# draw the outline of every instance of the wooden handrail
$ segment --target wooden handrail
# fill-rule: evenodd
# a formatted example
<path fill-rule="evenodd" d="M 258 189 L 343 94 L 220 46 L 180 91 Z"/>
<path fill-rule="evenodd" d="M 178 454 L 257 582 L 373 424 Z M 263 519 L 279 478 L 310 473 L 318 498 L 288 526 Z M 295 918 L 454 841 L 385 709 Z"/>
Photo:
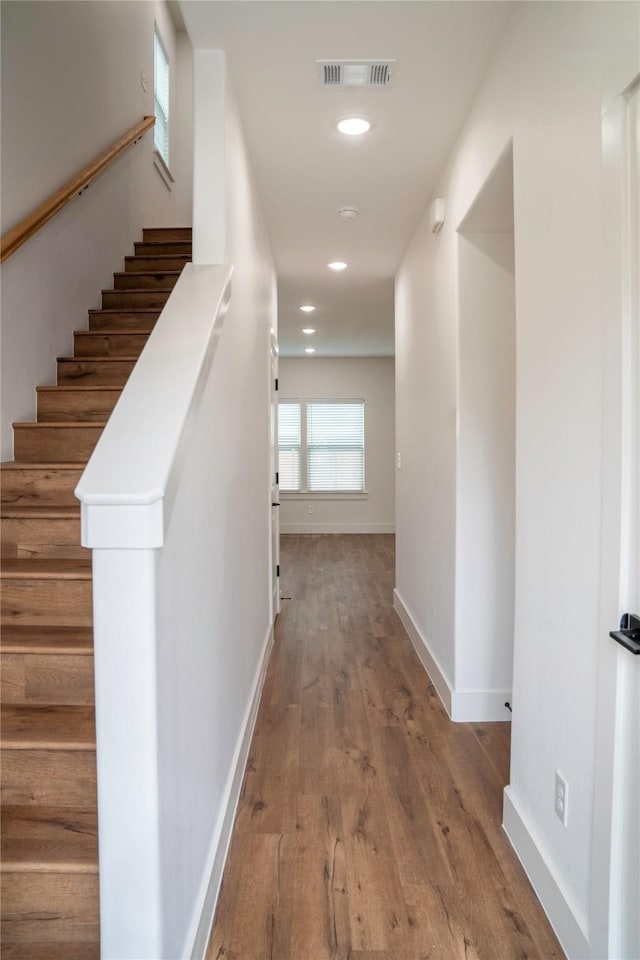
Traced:
<path fill-rule="evenodd" d="M 145 116 L 145 117 L 83 169 L 73 178 L 41 204 L 30 214 L 3 236 L 0 242 L 1 251 L 0 262 L 3 262 L 60 210 L 76 195 L 80 193 L 108 166 L 130 146 L 141 138 L 155 123 L 155 116 Z"/>

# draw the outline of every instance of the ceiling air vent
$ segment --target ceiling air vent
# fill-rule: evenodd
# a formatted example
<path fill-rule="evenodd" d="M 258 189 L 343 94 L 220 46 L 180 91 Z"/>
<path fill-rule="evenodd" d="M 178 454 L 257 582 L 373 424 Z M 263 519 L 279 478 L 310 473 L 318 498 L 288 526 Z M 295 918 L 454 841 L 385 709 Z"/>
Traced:
<path fill-rule="evenodd" d="M 324 86 L 330 87 L 337 86 L 355 86 L 384 87 L 389 85 L 395 72 L 396 60 L 373 61 L 369 60 L 333 61 L 317 60 L 316 64 L 318 77 Z"/>

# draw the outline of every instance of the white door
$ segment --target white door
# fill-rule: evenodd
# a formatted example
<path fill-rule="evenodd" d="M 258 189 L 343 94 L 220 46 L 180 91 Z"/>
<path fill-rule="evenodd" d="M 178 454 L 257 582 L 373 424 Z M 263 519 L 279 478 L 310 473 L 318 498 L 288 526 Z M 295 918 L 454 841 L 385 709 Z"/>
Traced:
<path fill-rule="evenodd" d="M 271 559 L 272 623 L 280 610 L 280 579 L 279 556 L 279 496 L 278 473 L 278 360 L 279 352 L 277 340 L 272 333 L 270 347 L 270 475 Z"/>
<path fill-rule="evenodd" d="M 610 639 L 609 632 L 617 629 L 622 613 L 640 614 L 640 138 L 640 75 L 624 95 L 604 113 L 603 130 L 605 185 L 605 261 L 608 271 L 605 293 L 606 346 L 604 360 L 604 438 L 601 619 L 598 670 L 598 708 L 591 877 L 590 943 L 592 959 L 638 960 L 640 952 L 640 658 Z"/>

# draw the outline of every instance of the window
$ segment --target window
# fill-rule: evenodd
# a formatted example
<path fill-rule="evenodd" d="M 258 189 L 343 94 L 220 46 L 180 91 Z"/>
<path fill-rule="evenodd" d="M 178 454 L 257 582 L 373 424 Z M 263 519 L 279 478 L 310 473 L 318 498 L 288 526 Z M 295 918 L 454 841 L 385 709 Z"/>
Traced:
<path fill-rule="evenodd" d="M 154 113 L 156 120 L 154 127 L 154 147 L 168 169 L 169 163 L 169 61 L 156 27 L 154 31 Z"/>
<path fill-rule="evenodd" d="M 364 400 L 308 400 L 304 404 L 297 400 L 282 400 L 279 405 L 279 475 L 281 491 L 316 492 L 364 492 Z"/>

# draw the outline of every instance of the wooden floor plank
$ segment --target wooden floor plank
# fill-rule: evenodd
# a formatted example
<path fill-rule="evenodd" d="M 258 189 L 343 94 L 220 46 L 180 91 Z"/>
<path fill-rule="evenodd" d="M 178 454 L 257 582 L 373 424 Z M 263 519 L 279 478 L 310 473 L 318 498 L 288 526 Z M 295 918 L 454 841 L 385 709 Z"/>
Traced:
<path fill-rule="evenodd" d="M 288 535 L 281 539 L 282 604 L 251 748 L 207 960 L 522 960 L 562 960 L 563 952 L 501 827 L 503 789 L 509 780 L 510 724 L 452 724 L 392 608 L 394 577 L 394 537 L 387 535 Z"/>

